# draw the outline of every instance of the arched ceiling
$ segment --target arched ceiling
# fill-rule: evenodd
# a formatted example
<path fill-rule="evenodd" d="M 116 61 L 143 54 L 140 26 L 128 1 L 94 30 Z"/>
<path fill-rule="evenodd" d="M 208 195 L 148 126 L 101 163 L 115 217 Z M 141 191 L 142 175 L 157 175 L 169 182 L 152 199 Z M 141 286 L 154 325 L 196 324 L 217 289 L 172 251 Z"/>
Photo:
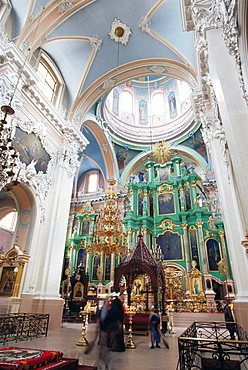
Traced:
<path fill-rule="evenodd" d="M 82 111 L 86 114 L 93 102 L 97 101 L 101 95 L 110 90 L 114 84 L 118 84 L 138 76 L 144 76 L 150 74 L 158 74 L 158 67 L 161 75 L 168 75 L 180 78 L 188 82 L 193 86 L 195 82 L 195 65 L 193 43 L 193 32 L 183 32 L 182 27 L 180 8 L 180 0 L 124 0 L 10 0 L 13 7 L 14 28 L 13 37 L 17 45 L 22 49 L 26 47 L 30 48 L 30 55 L 39 48 L 43 49 L 53 60 L 62 74 L 67 90 L 68 102 L 66 108 L 72 118 L 77 111 Z M 115 36 L 116 22 L 121 24 L 121 28 L 124 29 L 125 38 Z"/>

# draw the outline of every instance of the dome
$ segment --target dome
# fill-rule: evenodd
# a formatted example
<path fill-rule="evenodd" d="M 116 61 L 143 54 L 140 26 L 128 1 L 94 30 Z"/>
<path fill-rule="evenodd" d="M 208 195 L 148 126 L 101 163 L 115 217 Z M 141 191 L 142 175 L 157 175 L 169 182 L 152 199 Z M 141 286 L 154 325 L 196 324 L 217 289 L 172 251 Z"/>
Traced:
<path fill-rule="evenodd" d="M 143 146 L 161 140 L 173 141 L 192 128 L 193 112 L 190 99 L 191 89 L 189 85 L 184 81 L 166 76 L 158 77 L 150 76 L 140 79 L 136 79 L 120 85 L 111 90 L 105 99 L 102 111 L 103 118 L 108 124 L 109 133 L 118 141 L 124 141 L 130 144 L 138 143 Z"/>

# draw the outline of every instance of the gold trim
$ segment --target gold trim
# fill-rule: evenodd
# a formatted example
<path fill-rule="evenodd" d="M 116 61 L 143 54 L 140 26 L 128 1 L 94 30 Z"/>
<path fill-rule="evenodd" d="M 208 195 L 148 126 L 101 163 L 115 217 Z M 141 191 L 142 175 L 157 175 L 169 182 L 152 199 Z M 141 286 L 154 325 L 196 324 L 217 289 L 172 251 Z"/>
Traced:
<path fill-rule="evenodd" d="M 196 231 L 196 227 L 193 225 L 192 224 L 189 228 L 189 231 Z"/>
<path fill-rule="evenodd" d="M 208 230 L 204 229 L 203 229 L 206 234 L 204 237 L 204 239 L 211 238 L 216 238 L 216 235 L 212 232 Z"/>
<path fill-rule="evenodd" d="M 160 225 L 158 227 L 162 228 L 164 230 L 174 230 L 174 227 L 180 227 L 180 225 L 177 225 L 172 222 L 172 220 L 165 218 L 167 219 L 164 219 Z"/>
<path fill-rule="evenodd" d="M 222 231 L 218 231 L 218 234 L 221 236 L 219 237 L 224 237 L 225 235 L 225 231 L 221 230 Z"/>
<path fill-rule="evenodd" d="M 175 192 L 175 190 L 174 190 L 172 185 L 168 184 L 164 184 L 160 185 L 157 189 L 157 194 L 169 192 Z"/>

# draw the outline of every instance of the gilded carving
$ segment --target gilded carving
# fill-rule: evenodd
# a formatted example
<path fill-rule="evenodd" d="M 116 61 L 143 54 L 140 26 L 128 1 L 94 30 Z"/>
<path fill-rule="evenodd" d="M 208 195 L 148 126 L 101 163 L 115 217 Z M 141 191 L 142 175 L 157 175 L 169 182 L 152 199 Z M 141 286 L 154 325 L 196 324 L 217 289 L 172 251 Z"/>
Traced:
<path fill-rule="evenodd" d="M 160 225 L 158 226 L 164 230 L 168 230 L 169 229 L 174 230 L 174 228 L 180 226 L 175 224 L 171 221 L 173 220 L 168 219 L 164 219 Z"/>

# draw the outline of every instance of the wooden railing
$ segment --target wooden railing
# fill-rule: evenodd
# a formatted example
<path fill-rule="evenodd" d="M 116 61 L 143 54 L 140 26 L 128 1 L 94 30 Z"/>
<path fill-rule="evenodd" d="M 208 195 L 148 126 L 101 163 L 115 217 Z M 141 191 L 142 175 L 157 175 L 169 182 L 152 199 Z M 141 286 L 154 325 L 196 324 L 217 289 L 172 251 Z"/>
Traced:
<path fill-rule="evenodd" d="M 0 343 L 4 344 L 7 342 L 12 341 L 27 340 L 32 338 L 36 338 L 40 336 L 47 336 L 48 327 L 49 321 L 49 314 L 29 313 L 20 313 L 16 314 L 5 314 L 0 315 Z"/>

